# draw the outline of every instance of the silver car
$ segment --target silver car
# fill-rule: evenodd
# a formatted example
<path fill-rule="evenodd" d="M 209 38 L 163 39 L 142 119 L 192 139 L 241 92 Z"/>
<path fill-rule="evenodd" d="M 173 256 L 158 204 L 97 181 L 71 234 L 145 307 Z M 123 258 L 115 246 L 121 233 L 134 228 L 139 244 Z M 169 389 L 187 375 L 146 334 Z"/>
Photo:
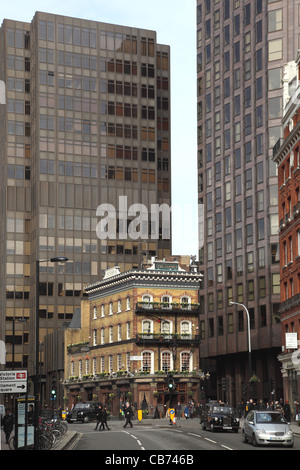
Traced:
<path fill-rule="evenodd" d="M 261 445 L 283 445 L 289 447 L 293 447 L 294 441 L 293 433 L 289 425 L 284 417 L 281 413 L 274 411 L 262 411 L 254 410 L 249 412 L 244 422 L 244 426 L 242 430 L 243 442 L 251 441 L 254 446 Z"/>

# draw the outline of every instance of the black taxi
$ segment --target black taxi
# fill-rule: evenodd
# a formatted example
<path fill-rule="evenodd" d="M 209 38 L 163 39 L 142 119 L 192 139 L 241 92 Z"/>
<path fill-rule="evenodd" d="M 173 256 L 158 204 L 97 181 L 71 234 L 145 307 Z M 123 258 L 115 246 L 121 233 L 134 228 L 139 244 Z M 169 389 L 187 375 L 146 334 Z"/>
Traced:
<path fill-rule="evenodd" d="M 68 413 L 67 417 L 67 421 L 70 423 L 77 422 L 75 421 L 80 421 L 85 423 L 96 420 L 99 412 L 99 407 L 102 403 L 94 402 L 81 402 L 76 404 L 72 410 Z"/>
<path fill-rule="evenodd" d="M 219 402 L 209 402 L 204 405 L 204 407 L 200 416 L 200 422 L 203 430 L 209 429 L 213 432 L 217 430 L 228 430 L 238 432 L 240 425 L 240 420 L 237 416 L 232 406 L 230 405 Z"/>

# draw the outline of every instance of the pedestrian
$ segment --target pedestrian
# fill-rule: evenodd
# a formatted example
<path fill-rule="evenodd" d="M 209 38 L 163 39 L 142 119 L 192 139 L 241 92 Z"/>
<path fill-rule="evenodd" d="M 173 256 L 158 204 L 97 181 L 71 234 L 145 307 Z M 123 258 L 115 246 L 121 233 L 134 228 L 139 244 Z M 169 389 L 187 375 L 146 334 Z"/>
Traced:
<path fill-rule="evenodd" d="M 179 420 L 181 416 L 181 408 L 182 410 L 181 404 L 179 401 L 176 406 L 176 418 Z"/>
<path fill-rule="evenodd" d="M 99 429 L 101 432 L 102 428 L 104 430 L 106 426 L 107 430 L 111 430 L 110 429 L 107 424 L 107 413 L 106 406 L 105 406 L 102 412 L 102 415 L 100 429 Z"/>
<path fill-rule="evenodd" d="M 97 424 L 96 422 L 95 432 L 98 429 L 99 423 L 103 422 L 102 421 L 103 410 L 102 409 L 102 405 L 99 405 L 99 407 L 96 418 L 97 418 Z"/>
<path fill-rule="evenodd" d="M 188 419 L 189 415 L 189 410 L 188 405 L 186 405 L 184 411 L 185 418 Z"/>
<path fill-rule="evenodd" d="M 9 441 L 10 435 L 13 429 L 13 422 L 14 424 L 13 416 L 9 409 L 7 409 L 5 413 L 5 415 L 2 420 L 3 429 L 5 434 L 6 440 L 6 444 L 9 444 Z"/>
<path fill-rule="evenodd" d="M 285 402 L 283 406 L 283 412 L 286 419 L 289 424 L 291 421 L 291 411 L 290 406 L 288 401 L 285 401 Z"/>
<path fill-rule="evenodd" d="M 129 423 L 132 429 L 133 426 L 131 420 L 131 419 L 133 416 L 133 412 L 132 408 L 129 403 L 128 401 L 126 404 L 125 413 L 125 417 L 126 421 L 124 426 L 122 427 L 126 428 L 126 427 Z"/>
<path fill-rule="evenodd" d="M 262 399 L 260 399 L 258 405 L 258 410 L 259 410 L 261 411 L 266 409 L 266 405 L 264 403 Z"/>

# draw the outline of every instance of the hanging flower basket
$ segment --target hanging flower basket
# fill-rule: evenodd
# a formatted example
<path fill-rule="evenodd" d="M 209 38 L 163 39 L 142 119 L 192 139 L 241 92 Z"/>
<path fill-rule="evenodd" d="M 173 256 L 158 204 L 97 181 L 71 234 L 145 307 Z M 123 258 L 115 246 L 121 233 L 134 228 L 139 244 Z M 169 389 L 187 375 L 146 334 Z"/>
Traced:
<path fill-rule="evenodd" d="M 250 378 L 249 382 L 252 383 L 256 383 L 260 382 L 259 376 L 258 378 L 256 375 L 254 375 Z"/>

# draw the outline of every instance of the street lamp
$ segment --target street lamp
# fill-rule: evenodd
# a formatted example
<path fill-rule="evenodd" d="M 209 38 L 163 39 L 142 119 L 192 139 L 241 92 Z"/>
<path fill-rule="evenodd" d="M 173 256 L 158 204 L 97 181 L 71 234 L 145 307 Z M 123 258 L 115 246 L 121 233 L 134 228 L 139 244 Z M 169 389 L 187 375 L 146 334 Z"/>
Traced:
<path fill-rule="evenodd" d="M 245 311 L 247 315 L 248 333 L 248 352 L 249 368 L 250 380 L 252 376 L 252 369 L 251 350 L 251 345 L 250 326 L 250 317 L 249 312 L 245 305 L 241 303 L 234 302 L 230 302 L 230 304 L 234 305 L 238 305 L 244 308 Z"/>
<path fill-rule="evenodd" d="M 68 261 L 68 257 L 53 257 L 53 258 L 42 260 L 36 260 L 36 297 L 35 322 L 35 372 L 34 383 L 35 407 L 35 433 L 34 446 L 35 450 L 38 450 L 39 446 L 38 440 L 39 436 L 39 416 L 38 407 L 40 387 L 39 386 L 39 283 L 39 275 L 40 263 L 42 262 L 63 263 Z"/>

